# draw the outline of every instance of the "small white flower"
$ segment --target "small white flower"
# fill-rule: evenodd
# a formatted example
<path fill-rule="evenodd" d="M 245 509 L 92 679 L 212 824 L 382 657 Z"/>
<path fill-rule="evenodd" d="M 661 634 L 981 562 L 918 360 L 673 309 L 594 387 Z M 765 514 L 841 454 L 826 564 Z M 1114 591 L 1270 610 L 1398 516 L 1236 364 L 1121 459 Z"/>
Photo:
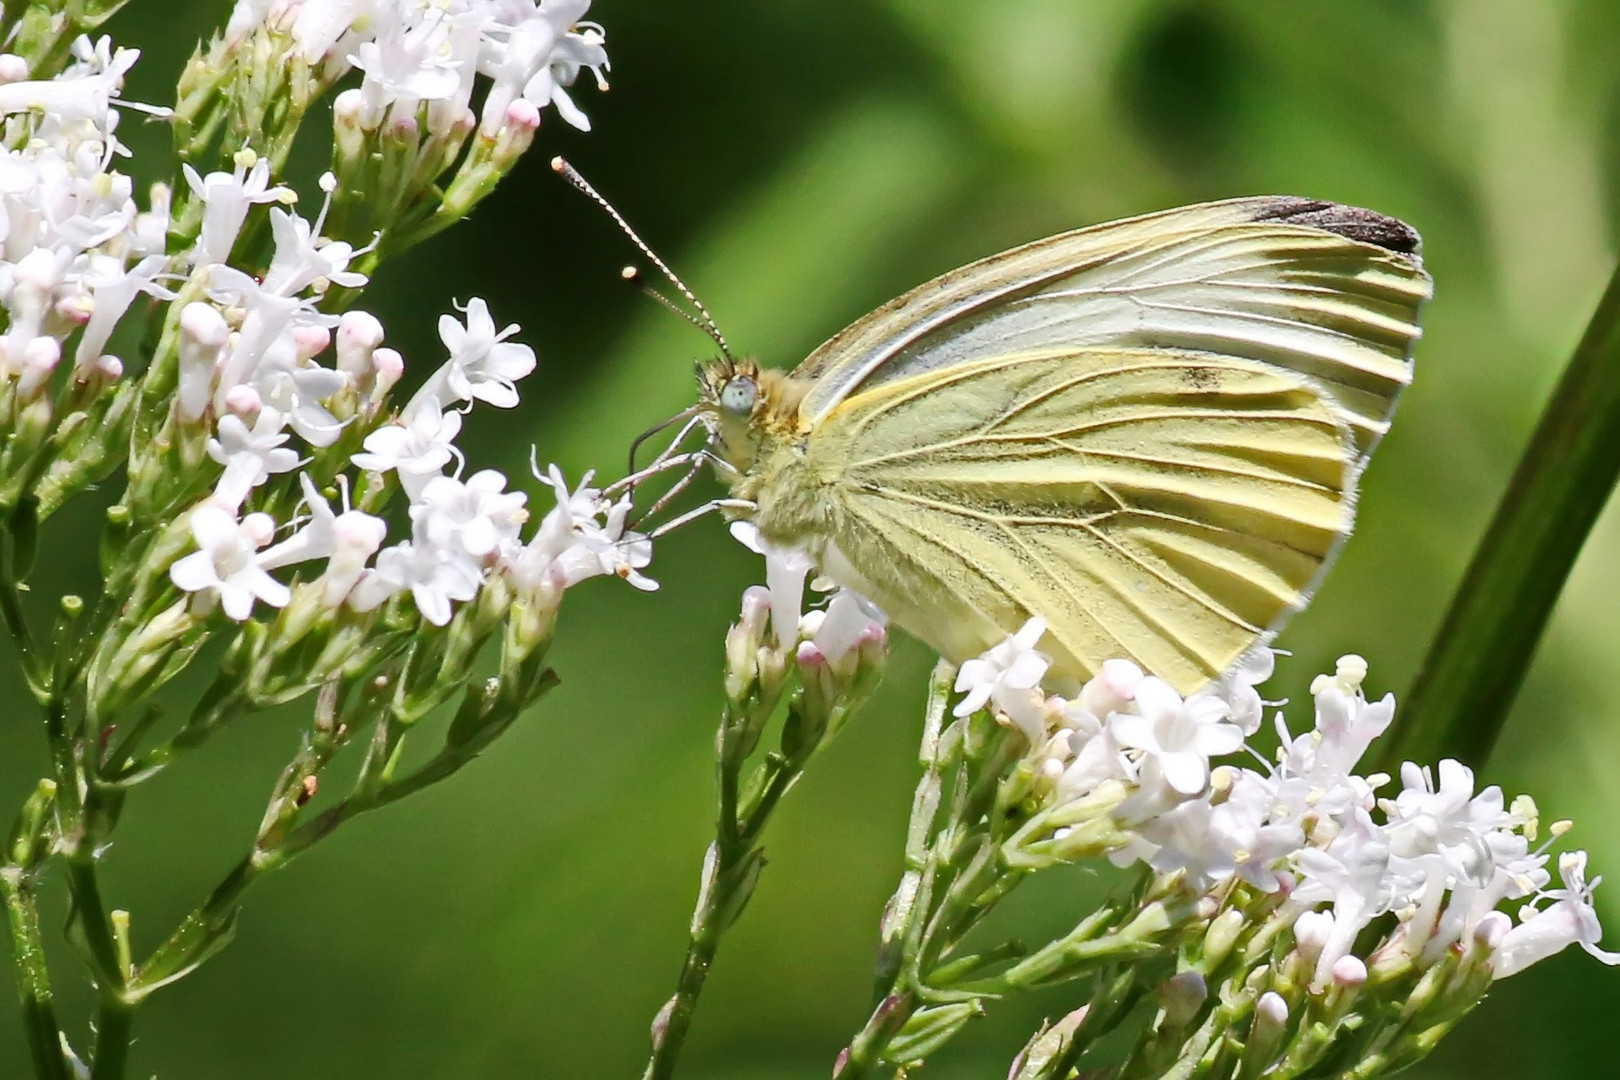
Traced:
<path fill-rule="evenodd" d="M 1392 893 L 1388 876 L 1391 852 L 1381 832 L 1364 811 L 1357 810 L 1326 849 L 1308 847 L 1296 853 L 1292 861 L 1302 878 L 1289 899 L 1304 906 L 1326 901 L 1332 903 L 1334 924 L 1318 958 L 1314 982 L 1325 985 L 1335 961 L 1348 954 L 1358 933 L 1388 908 Z"/>
<path fill-rule="evenodd" d="M 1200 693 L 1184 700 L 1166 682 L 1152 677 L 1143 679 L 1134 691 L 1135 713 L 1114 713 L 1109 720 L 1109 728 L 1123 746 L 1140 751 L 1145 758 L 1152 761 L 1168 786 L 1181 795 L 1195 795 L 1203 789 L 1209 778 L 1209 758 L 1235 752 L 1243 743 L 1242 729 L 1228 720 L 1228 706 L 1219 698 Z"/>
<path fill-rule="evenodd" d="M 335 513 L 307 475 L 302 473 L 299 478 L 309 516 L 304 525 L 292 536 L 261 553 L 256 561 L 267 570 L 321 558 L 329 559 L 322 577 L 327 605 L 334 607 L 343 602 L 364 573 L 367 560 L 379 550 L 386 535 L 386 526 L 382 519 L 361 511 L 346 509 L 340 514 Z"/>
<path fill-rule="evenodd" d="M 214 172 L 201 177 L 188 163 L 182 167 L 188 184 L 204 206 L 204 215 L 195 255 L 198 265 L 221 264 L 227 262 L 252 205 L 285 200 L 291 194 L 287 188 L 270 185 L 270 162 L 245 151 L 238 154 L 234 172 Z"/>
<path fill-rule="evenodd" d="M 435 396 L 446 402 L 481 400 L 501 408 L 514 407 L 519 400 L 515 382 L 531 373 L 536 365 L 535 353 L 528 346 L 506 340 L 520 330 L 516 323 L 498 331 L 483 299 L 474 298 L 465 307 L 466 325 L 449 315 L 442 316 L 439 323 L 440 338 L 450 353 L 450 359 L 427 381 L 416 397 Z"/>
<path fill-rule="evenodd" d="M 884 633 L 888 621 L 886 614 L 873 602 L 851 589 L 841 587 L 832 598 L 811 635 L 812 642 L 829 663 L 836 665 L 864 638 Z"/>
<path fill-rule="evenodd" d="M 534 12 L 511 28 L 504 41 L 485 51 L 487 57 L 480 70 L 495 80 L 487 96 L 481 120 L 486 134 L 498 129 L 510 103 L 519 96 L 539 107 L 554 105 L 566 122 L 580 130 L 588 131 L 591 123 L 566 92 L 583 70 L 591 70 L 600 88 L 606 89 L 605 73 L 609 67 L 602 27 L 581 21 L 589 8 L 591 0 L 543 0 Z"/>
<path fill-rule="evenodd" d="M 954 686 L 956 691 L 966 693 L 953 710 L 955 717 L 967 716 L 992 702 L 1024 731 L 1032 742 L 1039 742 L 1044 733 L 1046 717 L 1043 698 L 1038 689 L 1050 665 L 1050 658 L 1034 648 L 1046 631 L 1045 620 L 1037 616 L 1029 619 L 1020 630 L 978 657 L 964 662 L 958 671 Z"/>
<path fill-rule="evenodd" d="M 363 41 L 347 60 L 366 74 L 361 86 L 365 107 L 362 124 L 373 129 L 396 107 L 404 113 L 414 113 L 418 102 L 449 98 L 460 89 L 462 78 L 457 71 L 455 58 L 444 50 L 443 19 L 427 20 L 409 26 L 396 6 L 384 7 L 373 41 Z"/>
<path fill-rule="evenodd" d="M 349 603 L 358 611 L 372 610 L 397 592 L 410 591 L 420 613 L 433 625 L 442 626 L 448 624 L 453 614 L 453 602 L 471 600 L 477 593 L 481 579 L 476 569 L 465 559 L 429 545 L 421 545 L 408 541 L 382 550 L 377 556 L 375 569 L 364 574 L 349 595 Z"/>
<path fill-rule="evenodd" d="M 317 226 L 300 216 L 274 207 L 270 213 L 275 248 L 272 260 L 264 275 L 262 287 L 271 293 L 284 296 L 294 296 L 315 285 L 323 289 L 328 282 L 346 288 L 360 288 L 369 281 L 365 274 L 346 270 L 356 251 L 346 242 L 327 240 L 315 234 Z"/>
<path fill-rule="evenodd" d="M 418 541 L 478 562 L 497 554 L 509 546 L 515 547 L 518 532 L 527 515 L 525 493 L 505 491 L 507 478 L 497 470 L 482 470 L 464 481 L 443 475 L 429 480 L 409 511 Z"/>
<path fill-rule="evenodd" d="M 462 417 L 458 412 L 442 412 L 438 400 L 430 396 L 418 399 L 401 421 L 381 427 L 369 434 L 363 442 L 363 452 L 352 456 L 353 463 L 360 468 L 375 472 L 396 471 L 407 497 L 415 501 L 430 480 L 439 476 L 451 461 L 461 461 L 461 455 L 454 443 L 461 429 Z"/>
<path fill-rule="evenodd" d="M 1275 670 L 1275 652 L 1267 646 L 1257 645 L 1240 656 L 1222 676 L 1206 688 L 1205 692 L 1221 698 L 1228 703 L 1230 719 L 1242 729 L 1245 736 L 1253 736 L 1262 725 L 1264 702 L 1253 687 L 1270 679 Z"/>
<path fill-rule="evenodd" d="M 729 531 L 736 540 L 766 559 L 766 585 L 771 597 L 771 632 L 778 645 L 786 646 L 796 640 L 802 616 L 804 586 L 815 565 L 809 555 L 800 549 L 778 547 L 767 541 L 752 522 L 738 521 L 731 524 Z"/>
<path fill-rule="evenodd" d="M 557 557 L 556 564 L 561 570 L 564 583 L 568 587 L 587 578 L 600 575 L 615 575 L 641 591 L 656 591 L 658 583 L 639 572 L 651 562 L 652 554 L 651 540 L 643 534 L 627 530 L 625 524 L 632 507 L 629 497 L 625 497 L 607 507 L 602 524 L 580 530 L 574 543 Z"/>
<path fill-rule="evenodd" d="M 274 521 L 262 513 L 249 514 L 241 520 L 218 505 L 206 503 L 192 510 L 189 521 L 191 531 L 199 550 L 180 559 L 170 567 L 170 579 L 182 590 L 193 593 L 209 591 L 216 594 L 227 617 L 239 622 L 249 617 L 256 598 L 274 607 L 284 606 L 291 597 L 288 588 L 271 577 L 256 561 L 255 552 L 268 541 L 274 530 Z"/>
<path fill-rule="evenodd" d="M 1493 965 L 1495 977 L 1502 978 L 1515 974 L 1573 943 L 1606 965 L 1620 964 L 1620 953 L 1604 951 L 1599 945 L 1602 929 L 1592 901 L 1594 891 L 1602 878 L 1586 879 L 1587 852 L 1583 851 L 1565 852 L 1558 861 L 1564 888 L 1544 892 L 1542 898 L 1553 902 L 1542 910 L 1529 905 L 1521 914 L 1521 922 L 1506 933 L 1497 950 Z"/>
<path fill-rule="evenodd" d="M 251 428 L 238 416 L 229 413 L 220 419 L 216 438 L 208 440 L 207 451 L 212 459 L 226 468 L 216 488 L 215 498 L 223 504 L 238 508 L 252 489 L 266 482 L 270 475 L 291 471 L 302 463 L 297 452 L 284 446 L 290 437 L 284 433 L 284 416 L 273 408 L 265 407 L 260 411 Z"/>

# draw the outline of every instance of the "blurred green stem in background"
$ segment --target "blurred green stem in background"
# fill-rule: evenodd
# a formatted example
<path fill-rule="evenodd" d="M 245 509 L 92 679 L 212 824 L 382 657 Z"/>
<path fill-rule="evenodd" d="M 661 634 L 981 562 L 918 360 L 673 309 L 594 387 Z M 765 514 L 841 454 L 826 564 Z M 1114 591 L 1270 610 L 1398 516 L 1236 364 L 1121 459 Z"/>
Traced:
<path fill-rule="evenodd" d="M 1380 764 L 1391 773 L 1406 759 L 1429 763 L 1452 757 L 1478 767 L 1488 759 L 1565 583 L 1620 474 L 1620 271 L 1618 267 L 1540 419 L 1503 499 L 1489 523 L 1406 701 L 1407 722 L 1396 727 Z"/>
<path fill-rule="evenodd" d="M 40 927 L 37 899 L 31 877 L 20 868 L 8 866 L 0 874 L 0 893 L 3 893 L 18 975 L 18 983 L 26 1034 L 36 1075 L 43 1080 L 68 1080 L 69 1074 L 61 1048 Z"/>

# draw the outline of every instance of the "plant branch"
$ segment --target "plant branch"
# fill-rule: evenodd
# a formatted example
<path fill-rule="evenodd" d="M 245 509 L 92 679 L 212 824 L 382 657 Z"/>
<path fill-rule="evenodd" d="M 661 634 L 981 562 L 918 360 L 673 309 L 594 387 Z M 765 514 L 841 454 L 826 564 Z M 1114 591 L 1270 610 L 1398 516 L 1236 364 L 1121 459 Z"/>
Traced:
<path fill-rule="evenodd" d="M 1454 597 L 1405 704 L 1406 723 L 1396 726 L 1380 764 L 1391 772 L 1402 760 L 1435 761 L 1450 756 L 1478 766 L 1489 756 L 1575 560 L 1620 476 L 1620 272 L 1618 268 L 1543 413 L 1515 474 Z"/>
<path fill-rule="evenodd" d="M 37 1080 L 71 1080 L 63 1053 L 59 1026 L 56 1020 L 33 883 L 26 871 L 16 867 L 0 869 L 0 891 L 3 895 L 11 937 L 25 1031 Z"/>

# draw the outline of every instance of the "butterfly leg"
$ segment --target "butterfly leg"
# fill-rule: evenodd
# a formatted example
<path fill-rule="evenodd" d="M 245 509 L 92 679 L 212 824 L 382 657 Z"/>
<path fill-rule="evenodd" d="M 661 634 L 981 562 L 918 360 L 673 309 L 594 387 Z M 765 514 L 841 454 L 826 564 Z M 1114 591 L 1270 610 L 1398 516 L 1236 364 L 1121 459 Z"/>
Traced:
<path fill-rule="evenodd" d="M 648 539 L 656 539 L 687 523 L 716 510 L 734 510 L 751 511 L 757 509 L 757 504 L 749 500 L 739 499 L 716 499 L 684 513 L 655 529 L 648 535 Z"/>

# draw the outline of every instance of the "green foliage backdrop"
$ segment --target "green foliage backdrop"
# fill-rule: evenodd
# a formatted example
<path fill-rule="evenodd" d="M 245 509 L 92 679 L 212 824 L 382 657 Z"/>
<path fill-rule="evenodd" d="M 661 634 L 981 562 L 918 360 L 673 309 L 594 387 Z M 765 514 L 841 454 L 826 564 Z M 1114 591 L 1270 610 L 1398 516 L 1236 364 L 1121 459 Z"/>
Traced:
<path fill-rule="evenodd" d="M 473 459 L 519 471 L 531 442 L 569 469 L 618 469 L 629 437 L 690 401 L 690 364 L 705 341 L 615 282 L 628 251 L 609 225 L 543 167 L 564 151 L 684 270 L 740 347 L 786 366 L 843 324 L 913 283 L 974 257 L 1064 228 L 1199 199 L 1285 191 L 1365 204 L 1420 228 L 1437 285 L 1413 387 L 1368 477 L 1359 532 L 1314 605 L 1279 641 L 1294 653 L 1275 685 L 1298 688 L 1344 650 L 1370 658 L 1369 690 L 1404 689 L 1540 405 L 1609 274 L 1620 211 L 1620 5 L 1607 0 L 723 0 L 700 4 L 600 0 L 617 78 L 608 96 L 580 95 L 598 130 L 584 139 L 550 119 L 526 168 L 464 227 L 389 265 L 369 296 L 408 359 L 437 362 L 432 316 L 452 296 L 486 295 L 498 319 L 521 321 L 542 362 L 517 413 L 479 417 L 466 442 Z M 354 827 L 253 896 L 231 951 L 142 1012 L 134 1068 L 166 1079 L 620 1077 L 639 1074 L 648 1021 L 673 984 L 710 817 L 710 753 L 723 629 L 758 562 L 708 519 L 664 543 L 652 568 L 665 587 L 651 598 L 601 582 L 569 597 L 555 659 L 564 684 L 488 757 L 443 788 Z M 819 1078 L 864 1014 L 877 915 L 897 873 L 928 657 L 910 642 L 899 647 L 885 689 L 791 798 L 769 843 L 773 863 L 747 916 L 726 942 L 687 1057 L 686 1075 L 717 1080 Z M 1538 794 L 1547 818 L 1575 816 L 1598 869 L 1620 874 L 1620 521 L 1611 511 L 1583 557 L 1487 779 Z M 107 868 L 112 902 L 171 922 L 196 901 L 251 839 L 265 793 L 297 737 L 291 718 L 236 729 L 140 793 Z M 1546 1078 L 1608 1074 L 1620 979 L 1575 951 L 1512 980 L 1464 1025 L 1420 1076 Z M 111 29 L 147 52 L 127 95 L 163 103 L 194 37 L 223 18 L 223 0 L 136 0 Z M 928 1071 L 940 1079 L 996 1076 L 1040 1015 L 1070 1006 L 1062 995 L 997 1010 Z M 43 767 L 42 741 L 9 665 L 0 692 L 0 804 L 17 805 Z M 70 567 L 89 564 L 87 518 L 62 515 L 40 586 L 81 588 Z M 1080 874 L 1021 900 L 1009 918 L 1043 926 L 1103 883 Z M 20 1072 L 25 1056 L 9 991 L 0 1007 L 0 1076 Z M 312 130 L 301 166 L 307 184 L 326 152 Z M 59 991 L 75 1016 L 75 972 L 62 964 Z M 161 128 L 134 133 L 135 147 L 163 145 Z M 1620 927 L 1620 891 L 1610 888 L 1605 917 Z"/>

